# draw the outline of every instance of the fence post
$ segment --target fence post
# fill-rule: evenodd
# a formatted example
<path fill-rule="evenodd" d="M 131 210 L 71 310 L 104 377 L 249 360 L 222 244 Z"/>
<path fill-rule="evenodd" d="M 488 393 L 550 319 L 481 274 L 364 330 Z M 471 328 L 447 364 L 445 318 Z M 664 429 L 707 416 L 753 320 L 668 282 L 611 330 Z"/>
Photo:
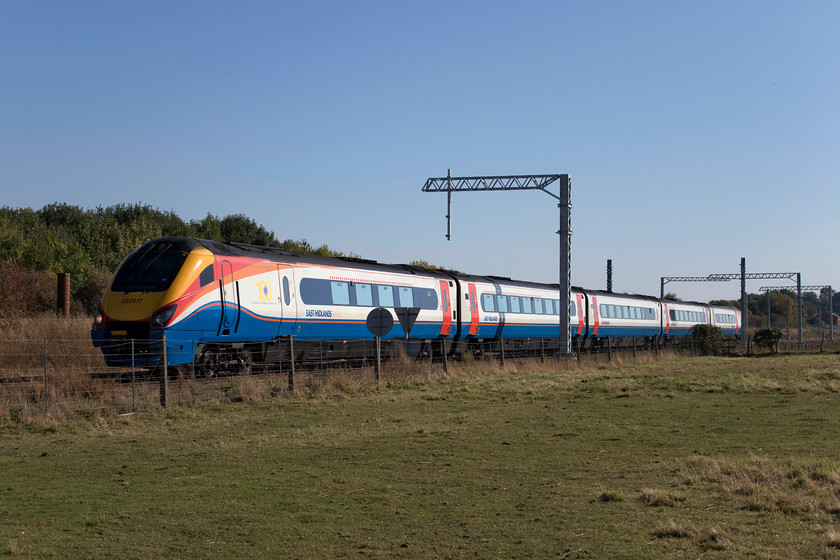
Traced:
<path fill-rule="evenodd" d="M 499 342 L 500 350 L 500 355 L 501 365 L 504 369 L 505 363 L 504 339 L 500 338 Z"/>
<path fill-rule="evenodd" d="M 380 353 L 380 337 L 376 335 L 375 339 L 376 351 L 375 378 L 375 381 L 378 382 L 380 381 L 381 354 Z"/>
<path fill-rule="evenodd" d="M 443 367 L 444 373 L 448 373 L 448 353 L 446 347 L 446 340 L 442 338 L 442 347 L 443 363 Z"/>
<path fill-rule="evenodd" d="M 44 378 L 44 408 L 46 414 L 48 411 L 48 378 L 47 369 L 48 371 L 47 361 L 48 357 L 47 352 L 47 338 L 44 336 L 43 349 Z"/>
<path fill-rule="evenodd" d="M 195 357 L 196 341 L 192 340 L 191 343 L 192 352 L 191 371 L 191 382 L 192 386 L 191 389 L 193 405 L 196 400 L 196 385 L 195 362 Z"/>
<path fill-rule="evenodd" d="M 136 412 L 136 396 L 135 373 L 135 339 L 131 338 L 131 371 L 132 379 L 131 383 L 132 397 L 132 412 Z"/>
<path fill-rule="evenodd" d="M 289 335 L 290 349 L 290 358 L 291 362 L 288 380 L 288 390 L 293 393 L 294 389 L 295 363 L 295 357 L 293 339 L 293 335 Z"/>
<path fill-rule="evenodd" d="M 160 403 L 163 408 L 168 408 L 168 383 L 167 350 L 166 336 L 164 332 L 162 339 L 162 348 L 163 370 L 160 385 Z"/>

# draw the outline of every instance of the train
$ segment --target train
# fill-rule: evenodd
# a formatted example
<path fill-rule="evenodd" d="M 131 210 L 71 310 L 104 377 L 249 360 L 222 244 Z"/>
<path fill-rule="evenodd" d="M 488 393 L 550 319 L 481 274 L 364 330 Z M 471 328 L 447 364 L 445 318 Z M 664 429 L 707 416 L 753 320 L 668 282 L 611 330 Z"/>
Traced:
<path fill-rule="evenodd" d="M 200 375 L 211 376 L 224 371 L 250 372 L 257 364 L 269 364 L 286 358 L 303 359 L 317 352 L 319 359 L 360 357 L 372 350 L 367 319 L 373 309 L 386 308 L 394 318 L 411 316 L 415 322 L 397 320 L 380 338 L 383 344 L 399 345 L 412 357 L 430 353 L 458 358 L 470 353 L 478 353 L 490 343 L 501 343 L 509 352 L 558 351 L 562 302 L 558 284 L 547 284 L 407 265 L 385 264 L 358 258 L 304 255 L 275 248 L 186 237 L 153 238 L 125 258 L 113 274 L 96 311 L 90 337 L 109 366 L 160 367 L 193 364 Z M 571 292 L 570 311 L 573 350 L 590 351 L 613 345 L 659 346 L 685 337 L 697 323 L 717 326 L 727 335 L 741 335 L 741 311 L 735 308 L 573 287 Z"/>

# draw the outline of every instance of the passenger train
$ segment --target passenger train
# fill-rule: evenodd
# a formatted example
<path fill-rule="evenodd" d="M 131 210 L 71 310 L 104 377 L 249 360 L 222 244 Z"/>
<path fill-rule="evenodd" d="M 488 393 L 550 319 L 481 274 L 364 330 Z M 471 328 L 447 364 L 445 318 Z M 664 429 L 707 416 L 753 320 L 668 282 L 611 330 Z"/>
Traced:
<path fill-rule="evenodd" d="M 414 355 L 430 350 L 456 357 L 469 352 L 479 352 L 486 342 L 500 342 L 512 351 L 557 347 L 561 302 L 558 284 L 544 284 L 405 265 L 389 265 L 361 259 L 303 255 L 272 248 L 183 237 L 154 238 L 129 255 L 117 268 L 97 309 L 91 335 L 110 366 L 156 367 L 162 364 L 164 335 L 166 364 L 173 366 L 195 363 L 198 371 L 208 376 L 220 371 L 250 371 L 254 363 L 269 363 L 281 359 L 284 342 L 292 339 L 296 360 L 315 350 L 328 357 L 353 357 L 370 351 L 371 345 L 351 342 L 374 338 L 365 322 L 371 310 L 381 307 L 392 311 L 408 308 L 416 312 L 416 321 L 407 333 L 397 320 L 382 341 L 408 339 Z M 631 340 L 640 345 L 661 345 L 686 335 L 695 324 L 719 326 L 726 335 L 741 335 L 741 315 L 735 308 L 573 288 L 570 307 L 573 349 L 586 350 Z"/>

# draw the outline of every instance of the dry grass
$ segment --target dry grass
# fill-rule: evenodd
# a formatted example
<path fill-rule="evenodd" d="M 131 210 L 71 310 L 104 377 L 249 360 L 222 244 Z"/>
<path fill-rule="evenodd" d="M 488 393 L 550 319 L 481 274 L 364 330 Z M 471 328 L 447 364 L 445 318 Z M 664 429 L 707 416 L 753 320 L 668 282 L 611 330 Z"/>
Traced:
<path fill-rule="evenodd" d="M 647 506 L 657 507 L 661 506 L 674 507 L 680 502 L 684 502 L 686 498 L 678 494 L 668 492 L 660 490 L 645 488 L 642 491 L 638 499 Z"/>
<path fill-rule="evenodd" d="M 747 459 L 734 459 L 723 457 L 713 458 L 700 456 L 688 460 L 683 468 L 688 484 L 710 484 L 719 488 L 728 496 L 737 501 L 743 509 L 749 511 L 811 516 L 826 522 L 832 522 L 840 513 L 840 464 L 827 459 L 816 459 L 800 462 L 774 459 L 764 456 L 752 456 Z"/>

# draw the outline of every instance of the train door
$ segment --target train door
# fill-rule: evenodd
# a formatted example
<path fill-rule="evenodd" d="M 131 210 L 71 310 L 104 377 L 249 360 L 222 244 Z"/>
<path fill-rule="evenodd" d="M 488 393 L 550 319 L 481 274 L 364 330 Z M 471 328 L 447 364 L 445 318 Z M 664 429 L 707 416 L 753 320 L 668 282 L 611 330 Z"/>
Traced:
<path fill-rule="evenodd" d="M 577 330 L 577 336 L 584 336 L 585 316 L 585 312 L 583 304 L 583 299 L 580 293 L 575 294 L 576 303 L 576 307 L 578 323 Z"/>
<path fill-rule="evenodd" d="M 479 323 L 479 317 L 476 287 L 474 283 L 469 283 L 468 289 L 469 295 L 470 321 L 469 335 L 473 336 L 477 334 Z"/>
<path fill-rule="evenodd" d="M 297 313 L 296 310 L 296 287 L 294 269 L 284 265 L 277 265 L 277 271 L 280 288 L 280 294 L 278 297 L 281 309 L 281 320 L 278 335 L 290 335 L 295 334 Z"/>
<path fill-rule="evenodd" d="M 440 285 L 442 309 L 442 322 L 440 336 L 448 336 L 450 331 L 452 320 L 452 309 L 450 296 L 449 283 L 447 280 L 440 280 Z"/>
<path fill-rule="evenodd" d="M 222 336 L 226 336 L 235 331 L 238 320 L 239 303 L 238 300 L 238 288 L 233 281 L 233 275 L 232 266 L 229 261 L 225 260 L 221 263 L 220 293 L 221 303 L 221 317 L 218 334 Z"/>

